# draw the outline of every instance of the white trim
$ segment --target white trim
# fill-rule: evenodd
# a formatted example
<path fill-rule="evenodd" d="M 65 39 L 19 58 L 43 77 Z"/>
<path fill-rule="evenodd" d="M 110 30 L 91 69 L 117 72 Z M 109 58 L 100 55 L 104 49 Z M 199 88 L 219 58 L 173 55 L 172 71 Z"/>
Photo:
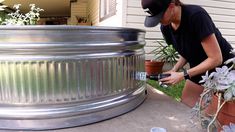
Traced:
<path fill-rule="evenodd" d="M 122 0 L 122 9 L 123 7 L 122 14 L 122 26 L 126 27 L 127 23 L 127 8 L 128 10 L 127 4 L 127 0 Z"/>

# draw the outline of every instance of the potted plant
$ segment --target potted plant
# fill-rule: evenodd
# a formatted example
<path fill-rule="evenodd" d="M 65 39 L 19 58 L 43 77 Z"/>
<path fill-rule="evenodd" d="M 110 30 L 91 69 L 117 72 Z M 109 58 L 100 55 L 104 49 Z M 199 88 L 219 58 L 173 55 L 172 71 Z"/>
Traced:
<path fill-rule="evenodd" d="M 197 103 L 195 107 L 194 107 L 198 115 L 201 122 L 202 126 L 206 127 L 208 132 L 211 131 L 216 130 L 220 130 L 221 126 L 226 125 L 230 125 L 230 128 L 234 130 L 235 132 L 235 128 L 234 124 L 229 124 L 231 123 L 235 123 L 235 57 L 225 62 L 227 64 L 231 63 L 233 65 L 230 67 L 224 66 L 221 68 L 216 68 L 216 71 L 209 74 L 208 75 L 208 71 L 205 76 L 202 76 L 203 79 L 199 82 L 204 86 L 204 90 L 201 96 L 199 103 Z M 224 128 L 228 128 L 228 126 L 224 126 Z"/>
<path fill-rule="evenodd" d="M 7 18 L 5 20 L 1 20 L 4 21 L 0 24 L 5 25 L 21 25 L 19 26 L 24 25 L 35 25 L 38 20 L 39 22 L 40 16 L 40 12 L 44 10 L 35 6 L 35 4 L 30 4 L 29 7 L 30 5 L 30 10 L 29 12 L 25 14 L 21 14 L 19 9 L 21 5 L 22 4 L 16 4 L 12 7 L 15 9 L 15 12 L 9 13 Z M 1 6 L 0 9 L 1 11 Z M 4 5 L 3 7 L 5 7 Z"/>
<path fill-rule="evenodd" d="M 174 49 L 172 45 L 168 45 L 164 40 L 158 40 L 153 43 L 157 43 L 157 44 L 154 50 L 147 54 L 154 54 L 154 58 L 150 60 L 146 60 L 145 63 L 145 67 L 147 74 L 148 75 L 152 74 L 156 74 L 162 72 L 162 68 L 165 62 L 169 63 L 172 67 L 175 62 L 176 62 L 179 57 L 178 52 Z"/>

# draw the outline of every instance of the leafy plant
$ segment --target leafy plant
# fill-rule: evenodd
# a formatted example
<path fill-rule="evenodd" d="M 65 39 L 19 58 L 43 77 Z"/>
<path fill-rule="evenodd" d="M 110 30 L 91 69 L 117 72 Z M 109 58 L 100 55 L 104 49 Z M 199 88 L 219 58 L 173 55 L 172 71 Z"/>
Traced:
<path fill-rule="evenodd" d="M 154 58 L 153 60 L 168 62 L 172 64 L 172 65 L 176 62 L 179 57 L 179 56 L 178 52 L 174 49 L 172 45 L 168 45 L 164 40 L 158 40 L 154 43 L 157 43 L 157 45 L 155 49 L 150 53 L 153 54 L 154 54 Z"/>
<path fill-rule="evenodd" d="M 194 108 L 198 114 L 199 117 L 201 121 L 202 125 L 206 127 L 208 132 L 216 126 L 216 122 L 215 121 L 219 112 L 226 102 L 235 100 L 235 57 L 225 62 L 227 64 L 232 63 L 231 67 L 224 66 L 221 68 L 216 68 L 216 71 L 209 74 L 208 75 L 208 71 L 205 76 L 202 76 L 203 79 L 199 83 L 203 83 L 204 89 L 199 102 Z M 213 95 L 217 95 L 218 97 L 218 104 L 217 109 L 215 114 L 210 117 L 209 116 L 205 114 L 205 110 L 209 105 L 211 101 Z"/>
<path fill-rule="evenodd" d="M 0 11 L 2 11 L 3 11 L 6 6 L 1 4 L 4 0 L 0 0 L 0 5 L 1 3 L 0 7 Z M 2 20 L 3 15 L 2 12 L 0 12 L 0 13 L 1 13 L 0 16 L 0 23 Z"/>
<path fill-rule="evenodd" d="M 38 12 L 44 11 L 44 10 L 35 6 L 35 4 L 31 4 L 29 5 L 30 7 L 30 11 L 28 13 L 24 14 L 20 13 L 20 9 L 19 9 L 21 5 L 22 4 L 17 4 L 13 6 L 13 7 L 16 11 L 12 13 L 10 13 L 8 14 L 9 18 L 7 18 L 1 23 L 4 25 L 35 25 L 36 23 L 40 18 L 40 13 Z"/>

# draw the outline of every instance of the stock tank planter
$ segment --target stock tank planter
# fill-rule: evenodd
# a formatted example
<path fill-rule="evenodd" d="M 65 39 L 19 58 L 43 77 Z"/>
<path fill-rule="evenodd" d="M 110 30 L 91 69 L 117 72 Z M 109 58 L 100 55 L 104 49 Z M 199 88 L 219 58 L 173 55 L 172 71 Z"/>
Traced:
<path fill-rule="evenodd" d="M 0 129 L 37 130 L 53 129 L 77 126 L 92 123 L 113 117 L 127 112 L 135 108 L 143 102 L 146 96 L 145 92 L 146 88 L 145 82 L 134 79 L 136 72 L 144 72 L 144 52 L 143 48 L 145 44 L 144 36 L 145 32 L 141 30 L 126 28 L 83 27 L 75 26 L 28 26 L 14 27 L 0 26 L 0 41 Z"/>

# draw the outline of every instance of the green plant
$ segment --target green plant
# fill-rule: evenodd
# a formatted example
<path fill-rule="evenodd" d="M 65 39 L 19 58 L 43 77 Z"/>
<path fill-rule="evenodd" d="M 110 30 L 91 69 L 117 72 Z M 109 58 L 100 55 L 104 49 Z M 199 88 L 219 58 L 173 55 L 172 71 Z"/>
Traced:
<path fill-rule="evenodd" d="M 0 22 L 2 22 L 4 20 L 5 16 L 4 12 L 0 12 Z M 3 11 L 6 6 L 2 4 L 1 3 L 5 0 L 0 0 L 0 11 Z"/>
<path fill-rule="evenodd" d="M 7 15 L 7 13 L 3 12 L 0 11 L 0 23 L 6 19 Z"/>
<path fill-rule="evenodd" d="M 185 81 L 183 81 L 180 83 L 176 85 L 169 86 L 166 88 L 159 85 L 156 81 L 152 80 L 148 80 L 147 83 L 153 87 L 161 91 L 167 95 L 178 101 L 182 100 L 181 99 L 182 91 L 185 84 Z"/>
<path fill-rule="evenodd" d="M 36 7 L 35 4 L 31 4 L 29 5 L 30 7 L 30 11 L 28 13 L 24 14 L 20 13 L 19 7 L 20 9 L 21 4 L 17 4 L 12 7 L 16 10 L 16 11 L 12 13 L 10 13 L 8 14 L 9 18 L 7 18 L 1 23 L 4 25 L 35 25 L 36 23 L 40 18 L 40 14 L 39 12 L 43 11 L 43 9 Z"/>
<path fill-rule="evenodd" d="M 208 132 L 214 129 L 216 129 L 216 119 L 220 111 L 226 103 L 227 102 L 231 101 L 235 101 L 235 57 L 225 62 L 226 64 L 230 63 L 234 63 L 231 67 L 224 66 L 221 68 L 216 68 L 216 71 L 209 74 L 208 75 L 208 71 L 205 76 L 202 76 L 203 79 L 199 82 L 204 84 L 203 85 L 205 89 L 201 95 L 201 97 L 199 103 L 198 102 L 194 108 L 194 109 L 197 115 L 198 115 L 202 125 L 202 126 L 206 127 Z M 206 113 L 206 108 L 210 105 L 213 94 L 218 96 L 218 104 L 215 115 L 208 116 Z M 235 128 L 233 124 L 233 129 L 235 132 Z"/>
<path fill-rule="evenodd" d="M 171 44 L 169 45 L 163 40 L 158 40 L 154 42 L 158 44 L 157 45 L 155 49 L 150 53 L 153 54 L 154 54 L 154 58 L 152 60 L 167 62 L 169 62 L 172 66 L 175 62 L 176 64 L 177 59 L 179 58 L 179 54 L 178 53 L 173 47 Z"/>

